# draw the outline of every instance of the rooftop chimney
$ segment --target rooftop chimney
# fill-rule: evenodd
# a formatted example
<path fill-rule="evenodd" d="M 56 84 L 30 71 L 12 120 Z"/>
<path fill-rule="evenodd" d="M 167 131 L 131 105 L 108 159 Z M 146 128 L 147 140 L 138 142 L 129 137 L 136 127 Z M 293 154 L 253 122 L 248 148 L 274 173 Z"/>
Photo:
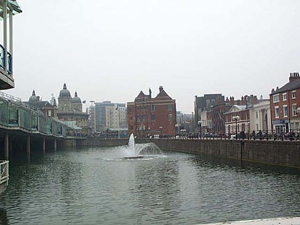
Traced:
<path fill-rule="evenodd" d="M 160 86 L 159 89 L 160 94 L 163 90 L 163 86 Z"/>
<path fill-rule="evenodd" d="M 300 72 L 292 72 L 294 73 L 290 73 L 289 82 L 294 82 L 292 81 L 296 80 L 300 78 L 299 73 Z"/>
<path fill-rule="evenodd" d="M 241 100 L 241 105 L 246 105 L 246 102 L 244 97 L 242 95 Z"/>
<path fill-rule="evenodd" d="M 230 98 L 230 105 L 234 105 L 234 97 L 232 95 Z"/>

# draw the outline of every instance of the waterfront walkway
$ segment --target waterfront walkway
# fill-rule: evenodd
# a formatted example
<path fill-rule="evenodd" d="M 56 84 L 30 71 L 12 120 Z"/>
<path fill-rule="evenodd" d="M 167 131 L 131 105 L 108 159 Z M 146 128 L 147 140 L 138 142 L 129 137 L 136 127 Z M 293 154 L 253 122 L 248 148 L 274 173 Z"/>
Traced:
<path fill-rule="evenodd" d="M 73 131 L 73 128 L 68 126 L 66 123 L 55 118 L 46 115 L 38 109 L 34 107 L 24 103 L 20 99 L 0 91 L 0 145 L 4 147 L 4 153 L 3 155 L 5 159 L 9 159 L 9 154 L 14 148 L 14 151 L 21 150 L 25 147 L 28 154 L 30 154 L 31 144 L 36 144 L 45 151 L 47 145 L 55 150 L 57 147 L 57 141 L 85 139 L 87 137 L 77 136 L 69 136 L 70 131 Z"/>
<path fill-rule="evenodd" d="M 293 218 L 277 218 L 267 219 L 251 220 L 241 221 L 229 222 L 227 221 L 219 223 L 205 224 L 206 225 L 223 225 L 227 224 L 238 225 L 300 225 L 300 217 L 295 217 Z M 204 225 L 203 223 L 202 225 Z"/>

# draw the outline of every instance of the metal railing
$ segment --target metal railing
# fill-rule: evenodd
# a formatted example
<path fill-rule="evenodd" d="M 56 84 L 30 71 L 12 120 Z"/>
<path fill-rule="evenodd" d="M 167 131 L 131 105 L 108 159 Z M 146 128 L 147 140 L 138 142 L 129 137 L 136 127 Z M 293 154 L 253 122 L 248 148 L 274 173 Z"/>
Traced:
<path fill-rule="evenodd" d="M 300 130 L 298 129 L 290 129 L 289 132 L 279 132 L 267 130 L 256 130 L 249 132 L 245 132 L 217 133 L 195 133 L 177 134 L 176 133 L 175 138 L 180 139 L 206 139 L 227 140 L 252 140 L 257 141 L 261 140 L 284 141 L 300 141 Z M 163 135 L 159 138 L 173 138 L 175 137 Z"/>
<path fill-rule="evenodd" d="M 9 175 L 9 161 L 6 161 L 0 160 L 0 185 L 7 183 L 5 184 L 8 185 Z"/>
<path fill-rule="evenodd" d="M 42 112 L 36 108 L 22 102 L 21 103 L 21 99 L 8 95 L 5 93 L 0 91 L 0 125 L 8 128 L 15 129 L 19 128 L 27 131 L 28 132 L 38 132 L 43 134 L 47 134 L 57 136 L 66 136 L 67 129 L 70 129 L 65 123 L 59 120 L 52 117 L 47 116 Z"/>
<path fill-rule="evenodd" d="M 4 69 L 6 68 L 6 61 L 7 63 L 7 70 L 8 74 L 11 74 L 12 72 L 12 57 L 11 53 L 10 53 L 4 50 L 6 49 L 1 45 L 0 46 L 0 67 Z M 6 58 L 7 56 L 7 60 L 5 60 Z"/>

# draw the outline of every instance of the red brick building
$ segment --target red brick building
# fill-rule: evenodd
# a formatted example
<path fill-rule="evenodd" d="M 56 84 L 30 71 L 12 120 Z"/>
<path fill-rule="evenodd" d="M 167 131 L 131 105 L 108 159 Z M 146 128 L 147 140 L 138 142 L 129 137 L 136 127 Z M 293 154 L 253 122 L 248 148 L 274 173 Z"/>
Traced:
<path fill-rule="evenodd" d="M 225 119 L 225 131 L 227 135 L 239 133 L 242 131 L 249 134 L 251 129 L 250 124 L 250 110 L 253 106 L 259 102 L 256 96 L 250 95 L 251 96 L 246 95 L 242 96 L 240 100 L 234 100 L 234 97 L 230 97 L 230 99 L 226 99 L 226 101 L 231 108 L 230 108 L 228 112 L 224 113 Z"/>
<path fill-rule="evenodd" d="M 132 132 L 136 136 L 141 137 L 145 137 L 151 135 L 163 135 L 174 136 L 176 131 L 175 129 L 176 119 L 176 105 L 175 100 L 170 97 L 165 91 L 161 85 L 159 88 L 159 92 L 155 98 L 152 98 L 152 92 L 149 88 L 149 95 L 145 95 L 142 91 L 139 94 L 135 99 L 134 102 L 128 102 L 127 105 L 128 132 L 130 136 Z"/>
<path fill-rule="evenodd" d="M 300 128 L 299 123 L 300 125 L 300 112 L 299 114 L 300 108 L 300 78 L 299 73 L 290 73 L 289 82 L 284 85 L 282 88 L 272 89 L 270 96 L 271 119 L 272 123 L 272 128 L 274 132 L 280 133 L 284 133 L 288 132 L 293 131 L 298 133 Z"/>
<path fill-rule="evenodd" d="M 225 113 L 225 120 L 226 132 L 228 135 L 231 134 L 239 133 L 242 131 L 246 132 L 244 133 L 249 133 L 250 131 L 250 122 L 249 107 L 248 109 L 246 105 L 233 105 L 229 111 L 230 112 Z"/>

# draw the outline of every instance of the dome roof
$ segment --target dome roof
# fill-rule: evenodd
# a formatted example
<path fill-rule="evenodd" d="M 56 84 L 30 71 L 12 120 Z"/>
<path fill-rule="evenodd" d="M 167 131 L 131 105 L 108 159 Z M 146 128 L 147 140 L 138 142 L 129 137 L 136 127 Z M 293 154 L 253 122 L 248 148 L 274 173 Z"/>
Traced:
<path fill-rule="evenodd" d="M 30 102 L 38 101 L 38 97 L 36 95 L 34 90 L 33 89 L 32 95 L 29 99 L 29 103 Z"/>
<path fill-rule="evenodd" d="M 66 84 L 64 84 L 63 89 L 60 91 L 59 98 L 71 98 L 71 94 L 70 93 L 67 89 Z"/>
<path fill-rule="evenodd" d="M 72 100 L 72 103 L 81 103 L 81 99 L 78 97 L 77 92 L 75 92 L 75 96 Z"/>

